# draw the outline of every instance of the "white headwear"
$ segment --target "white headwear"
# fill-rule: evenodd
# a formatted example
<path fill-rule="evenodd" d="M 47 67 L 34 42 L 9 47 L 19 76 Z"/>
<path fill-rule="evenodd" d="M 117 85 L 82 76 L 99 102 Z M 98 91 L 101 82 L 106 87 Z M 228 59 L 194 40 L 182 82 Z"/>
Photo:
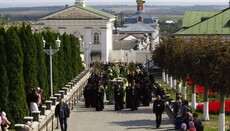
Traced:
<path fill-rule="evenodd" d="M 3 110 L 2 113 L 2 117 L 6 117 L 6 114 Z"/>

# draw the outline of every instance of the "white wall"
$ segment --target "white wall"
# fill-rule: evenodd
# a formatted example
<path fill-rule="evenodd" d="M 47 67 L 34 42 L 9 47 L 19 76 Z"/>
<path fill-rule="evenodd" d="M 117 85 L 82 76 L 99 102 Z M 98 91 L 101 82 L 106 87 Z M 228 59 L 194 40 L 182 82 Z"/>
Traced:
<path fill-rule="evenodd" d="M 135 62 L 142 63 L 146 62 L 147 58 L 148 59 L 150 60 L 152 55 L 151 51 L 147 51 L 131 50 L 133 51 L 125 50 L 112 50 L 111 52 L 110 50 L 109 62 L 117 61 L 128 62 L 132 62 L 130 61 Z"/>

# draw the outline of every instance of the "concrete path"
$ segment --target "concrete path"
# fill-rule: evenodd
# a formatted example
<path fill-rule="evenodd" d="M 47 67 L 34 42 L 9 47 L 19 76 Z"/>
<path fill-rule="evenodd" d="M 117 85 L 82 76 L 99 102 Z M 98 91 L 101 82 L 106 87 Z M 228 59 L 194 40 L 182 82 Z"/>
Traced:
<path fill-rule="evenodd" d="M 127 131 L 125 130 L 132 131 L 145 131 L 156 130 L 163 131 L 174 130 L 173 127 L 172 121 L 165 112 L 162 117 L 162 124 L 160 128 L 158 129 L 155 128 L 155 116 L 152 112 L 152 104 L 148 107 L 140 107 L 135 111 L 131 111 L 127 109 L 125 109 L 121 111 L 114 111 L 114 105 L 108 105 L 107 101 L 106 103 L 105 101 L 105 107 L 104 111 L 95 111 L 95 108 L 85 108 L 84 105 L 84 100 L 82 97 L 80 101 L 74 108 L 75 109 L 71 111 L 70 117 L 68 120 L 68 131 Z"/>

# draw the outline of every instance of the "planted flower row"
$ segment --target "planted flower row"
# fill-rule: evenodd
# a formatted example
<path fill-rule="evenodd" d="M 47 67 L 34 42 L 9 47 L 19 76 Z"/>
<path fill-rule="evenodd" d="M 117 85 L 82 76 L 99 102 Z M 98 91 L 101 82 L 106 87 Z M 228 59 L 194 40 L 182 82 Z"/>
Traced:
<path fill-rule="evenodd" d="M 214 102 L 209 102 L 209 113 L 218 114 L 220 109 L 220 101 L 212 101 Z M 230 114 L 230 101 L 225 101 L 225 112 L 226 114 Z M 201 104 L 197 106 L 197 111 L 203 112 L 204 105 L 202 104 Z"/>

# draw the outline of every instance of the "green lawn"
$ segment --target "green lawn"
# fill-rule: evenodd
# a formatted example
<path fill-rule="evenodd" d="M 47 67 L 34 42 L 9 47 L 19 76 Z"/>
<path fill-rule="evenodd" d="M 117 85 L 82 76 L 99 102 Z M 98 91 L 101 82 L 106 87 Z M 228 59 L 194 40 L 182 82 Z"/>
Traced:
<path fill-rule="evenodd" d="M 204 131 L 217 131 L 218 129 L 218 119 L 219 115 L 217 114 L 211 114 L 209 115 L 210 119 L 209 121 L 203 121 L 204 125 L 205 126 Z M 161 85 L 166 91 L 168 93 L 171 95 L 171 99 L 172 97 L 174 102 L 176 98 L 176 91 L 172 90 L 172 88 L 164 82 L 162 81 L 156 81 L 161 84 Z M 230 122 L 230 115 L 226 115 L 225 118 L 226 131 L 228 128 L 229 130 Z M 191 101 L 191 89 L 189 88 L 187 88 L 187 100 Z M 197 100 L 198 102 L 202 102 L 203 100 L 203 95 L 197 95 Z M 195 110 L 193 110 L 193 112 L 198 114 L 201 118 L 203 115 L 203 113 L 202 112 L 198 112 Z M 218 95 L 217 98 L 209 98 L 209 101 L 214 101 L 219 100 L 219 99 Z M 228 101 L 230 98 L 227 98 Z"/>
<path fill-rule="evenodd" d="M 154 17 L 158 17 L 159 20 L 163 22 L 167 20 L 182 20 L 183 19 L 183 15 L 157 15 Z"/>

